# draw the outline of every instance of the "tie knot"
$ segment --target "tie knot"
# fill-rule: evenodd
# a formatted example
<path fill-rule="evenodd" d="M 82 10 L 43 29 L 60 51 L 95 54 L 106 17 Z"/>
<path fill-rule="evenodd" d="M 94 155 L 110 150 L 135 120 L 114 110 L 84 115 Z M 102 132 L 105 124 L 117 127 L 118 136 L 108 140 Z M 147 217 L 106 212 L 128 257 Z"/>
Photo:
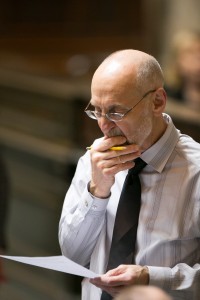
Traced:
<path fill-rule="evenodd" d="M 131 175 L 135 175 L 139 174 L 142 169 L 147 165 L 147 163 L 143 161 L 139 156 L 138 158 L 134 160 L 135 164 L 135 165 L 131 170 L 130 168 L 129 172 Z"/>

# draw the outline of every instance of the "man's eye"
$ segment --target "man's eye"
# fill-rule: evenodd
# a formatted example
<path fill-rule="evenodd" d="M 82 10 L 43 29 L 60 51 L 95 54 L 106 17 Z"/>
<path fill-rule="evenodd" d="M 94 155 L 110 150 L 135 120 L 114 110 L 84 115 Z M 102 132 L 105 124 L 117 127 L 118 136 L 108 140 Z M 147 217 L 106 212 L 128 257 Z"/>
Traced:
<path fill-rule="evenodd" d="M 108 112 L 111 114 L 123 114 L 125 112 L 121 111 L 117 110 L 119 111 L 114 111 Z"/>

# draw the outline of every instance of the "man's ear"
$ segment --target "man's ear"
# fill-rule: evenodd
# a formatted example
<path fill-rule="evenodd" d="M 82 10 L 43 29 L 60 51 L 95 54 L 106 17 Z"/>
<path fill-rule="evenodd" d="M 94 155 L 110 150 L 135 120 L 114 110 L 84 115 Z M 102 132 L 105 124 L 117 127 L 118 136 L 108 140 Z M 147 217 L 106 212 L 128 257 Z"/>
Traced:
<path fill-rule="evenodd" d="M 158 88 L 156 91 L 154 99 L 152 105 L 153 103 L 153 111 L 155 115 L 159 115 L 164 112 L 165 109 L 167 96 L 165 91 L 164 88 Z"/>

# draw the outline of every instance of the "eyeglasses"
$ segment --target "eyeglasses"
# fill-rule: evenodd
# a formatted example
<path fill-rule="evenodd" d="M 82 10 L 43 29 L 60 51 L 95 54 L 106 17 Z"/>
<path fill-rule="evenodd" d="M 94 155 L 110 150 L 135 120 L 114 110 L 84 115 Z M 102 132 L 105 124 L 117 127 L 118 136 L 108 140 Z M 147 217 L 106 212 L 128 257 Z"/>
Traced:
<path fill-rule="evenodd" d="M 142 98 L 131 108 L 129 109 L 124 113 L 113 112 L 109 112 L 105 114 L 103 114 L 99 111 L 88 110 L 88 108 L 90 104 L 90 101 L 89 103 L 85 109 L 84 112 L 91 118 L 97 120 L 101 118 L 101 117 L 105 117 L 109 120 L 115 122 L 121 121 L 127 114 L 131 111 L 147 96 L 151 93 L 155 92 L 157 90 L 155 89 L 153 90 L 151 90 L 144 94 Z"/>

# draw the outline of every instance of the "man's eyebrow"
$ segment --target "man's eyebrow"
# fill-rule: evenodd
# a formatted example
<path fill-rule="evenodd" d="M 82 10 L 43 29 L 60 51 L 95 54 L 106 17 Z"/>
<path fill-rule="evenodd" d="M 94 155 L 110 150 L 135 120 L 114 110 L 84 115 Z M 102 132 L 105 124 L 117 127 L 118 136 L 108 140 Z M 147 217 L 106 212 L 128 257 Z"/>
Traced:
<path fill-rule="evenodd" d="M 115 109 L 119 109 L 117 110 L 121 109 L 124 110 L 122 109 L 127 109 L 125 107 L 120 104 L 114 104 L 116 105 L 111 105 L 108 109 L 110 110 L 108 111 Z"/>
<path fill-rule="evenodd" d="M 127 109 L 127 107 L 125 107 L 120 104 L 114 104 L 109 106 L 108 106 L 106 110 L 109 111 L 116 109 Z M 90 104 L 91 106 L 98 109 L 101 109 L 101 107 L 97 105 L 95 105 L 91 103 Z"/>

